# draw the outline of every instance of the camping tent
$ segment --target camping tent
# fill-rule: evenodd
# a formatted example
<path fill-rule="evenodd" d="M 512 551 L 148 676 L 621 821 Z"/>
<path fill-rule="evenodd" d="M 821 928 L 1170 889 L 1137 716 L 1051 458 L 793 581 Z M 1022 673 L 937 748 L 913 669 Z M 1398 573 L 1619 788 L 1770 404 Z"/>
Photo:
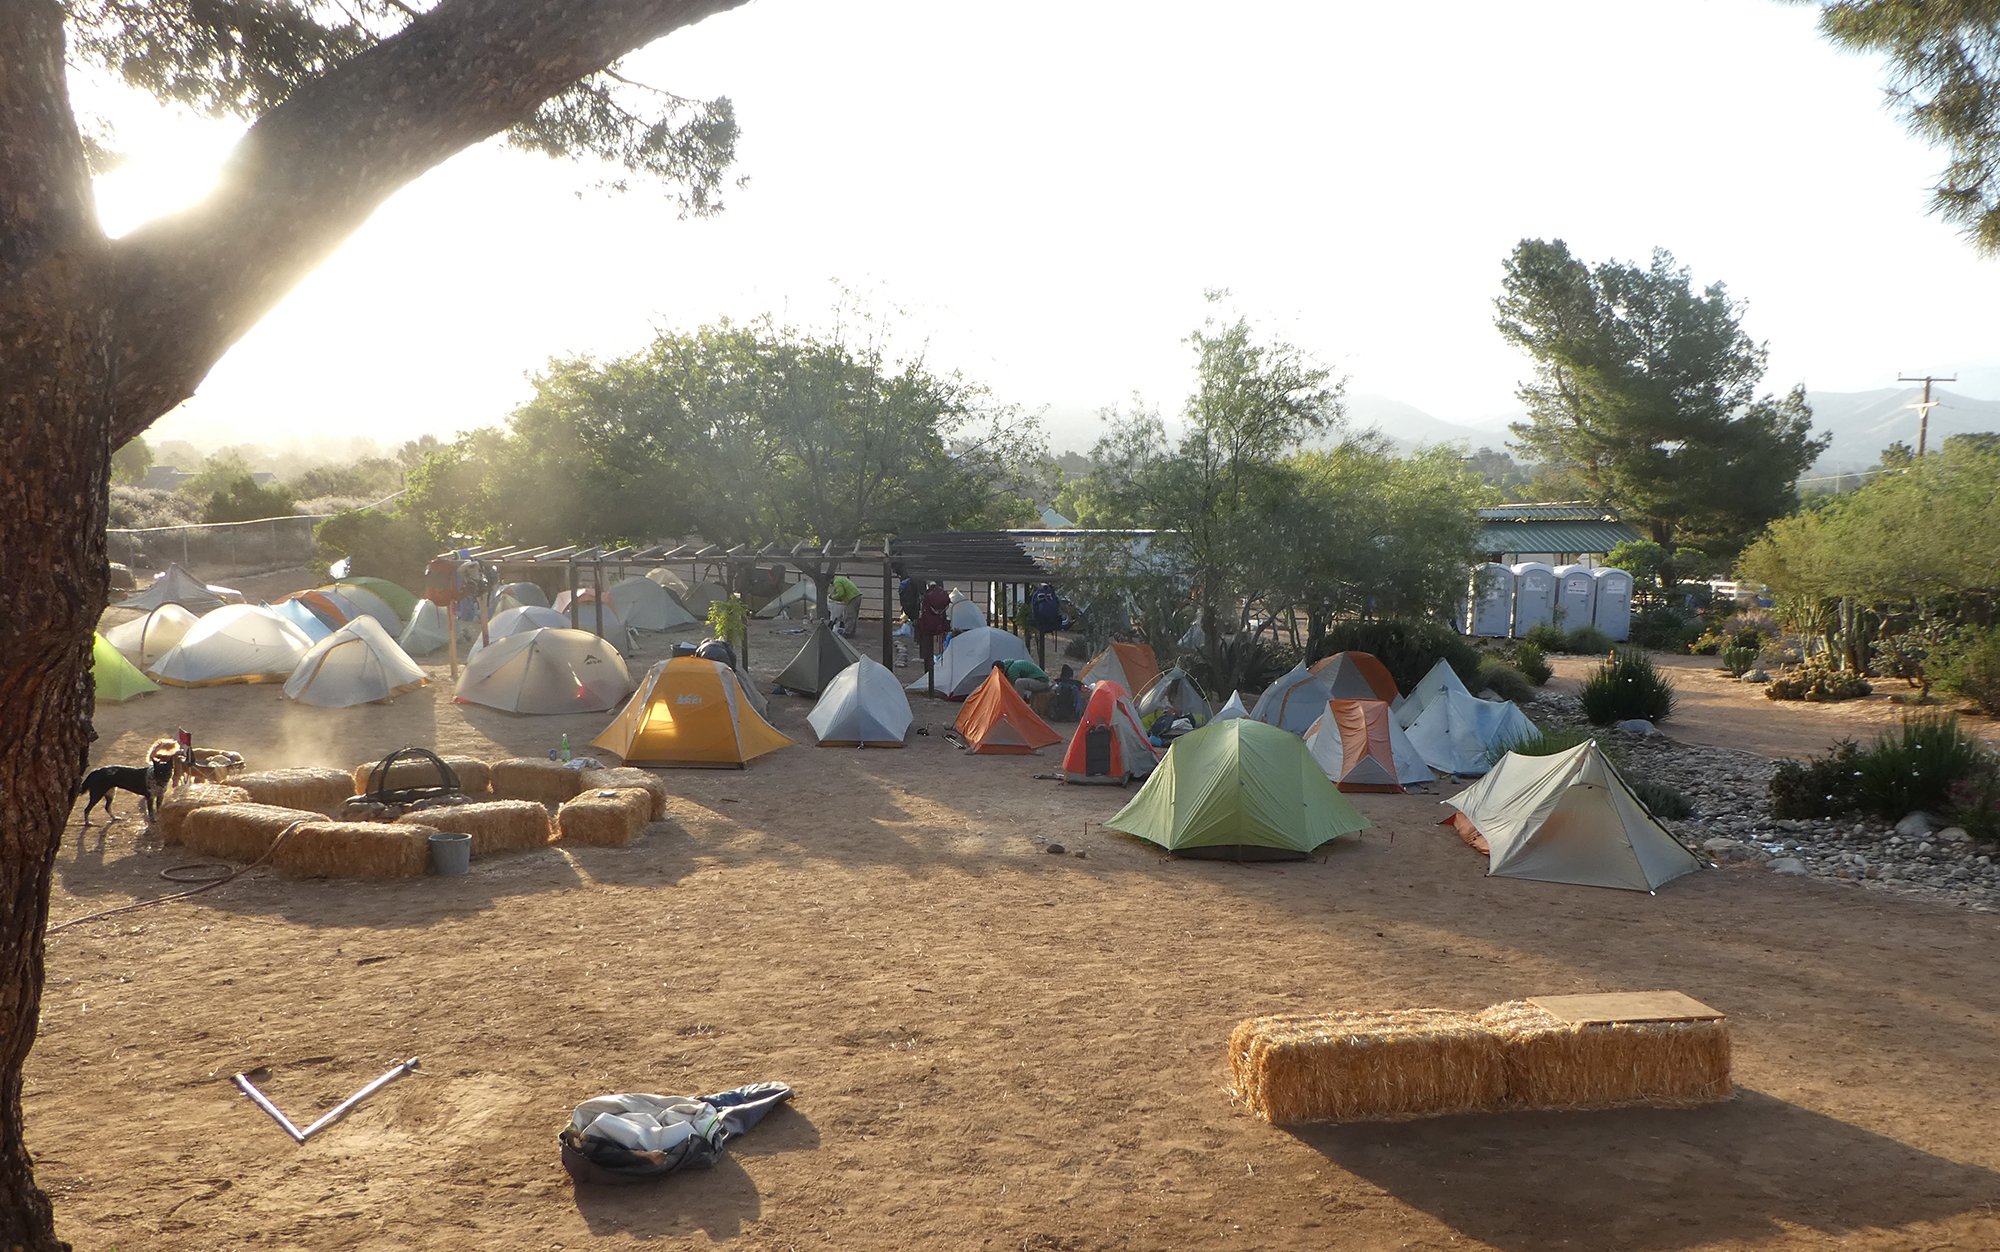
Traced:
<path fill-rule="evenodd" d="M 1321 713 L 1332 696 L 1329 687 L 1301 663 L 1274 682 L 1260 697 L 1250 715 L 1252 719 L 1281 728 L 1302 736 Z"/>
<path fill-rule="evenodd" d="M 697 619 L 705 621 L 709 607 L 715 602 L 727 600 L 730 596 L 724 588 L 711 582 L 702 582 L 696 584 L 680 597 L 683 605 L 690 614 Z"/>
<path fill-rule="evenodd" d="M 231 588 L 204 585 L 176 564 L 170 563 L 166 571 L 160 575 L 148 589 L 117 603 L 114 607 L 140 609 L 153 609 L 169 603 L 178 604 L 199 614 L 227 604 L 241 604 L 242 596 Z"/>
<path fill-rule="evenodd" d="M 289 620 L 315 643 L 327 637 L 346 622 L 345 616 L 335 614 L 337 620 L 329 621 L 329 615 L 316 610 L 300 597 L 319 593 L 307 592 L 280 601 L 274 604 L 267 602 L 261 606 Z"/>
<path fill-rule="evenodd" d="M 768 699 L 744 669 L 740 662 L 734 670 L 741 697 L 746 700 L 759 716 L 768 720 L 770 715 Z"/>
<path fill-rule="evenodd" d="M 1245 707 L 1240 691 L 1233 691 L 1228 700 L 1210 717 L 1210 723 L 1250 717 L 1249 710 Z"/>
<path fill-rule="evenodd" d="M 1329 655 L 1313 665 L 1311 671 L 1329 690 L 1329 699 L 1375 700 L 1396 705 L 1401 699 L 1394 680 L 1380 660 L 1371 654 L 1357 651 L 1344 651 Z"/>
<path fill-rule="evenodd" d="M 379 577 L 351 575 L 339 580 L 339 584 L 358 587 L 367 590 L 382 600 L 401 622 L 406 622 L 415 609 L 418 598 L 401 585 Z"/>
<path fill-rule="evenodd" d="M 550 608 L 535 606 L 520 606 L 494 615 L 486 624 L 483 643 L 476 639 L 467 655 L 468 660 L 482 649 L 510 636 L 544 628 L 569 629 L 568 617 Z"/>
<path fill-rule="evenodd" d="M 1434 775 L 1398 725 L 1389 704 L 1378 700 L 1333 700 L 1309 730 L 1304 741 L 1316 760 L 1342 791 L 1404 791 L 1406 786 L 1434 782 Z"/>
<path fill-rule="evenodd" d="M 566 627 L 573 613 L 576 628 L 598 634 L 622 651 L 633 645 L 627 622 L 608 593 L 601 600 L 595 591 L 586 589 L 575 594 L 566 591 L 559 594 L 553 607 L 555 612 L 562 616 Z"/>
<path fill-rule="evenodd" d="M 817 588 L 813 581 L 806 579 L 792 584 L 779 594 L 755 611 L 754 617 L 769 619 L 778 617 L 781 612 L 787 612 L 798 606 L 798 616 L 809 617 L 816 602 Z"/>
<path fill-rule="evenodd" d="M 198 620 L 194 613 L 177 604 L 165 604 L 147 612 L 144 616 L 112 628 L 105 637 L 112 645 L 143 669 L 148 669 L 179 642 Z"/>
<path fill-rule="evenodd" d="M 1518 707 L 1509 702 L 1484 700 L 1458 691 L 1447 691 L 1433 698 L 1422 714 L 1407 728 L 1408 739 L 1426 763 L 1436 770 L 1464 776 L 1485 774 L 1502 748 L 1538 733 L 1537 728 Z"/>
<path fill-rule="evenodd" d="M 1444 803 L 1459 811 L 1453 820 L 1470 843 L 1483 837 L 1489 852 L 1489 875 L 1653 892 L 1668 881 L 1701 868 L 1701 861 L 1661 826 L 1633 793 L 1592 739 L 1552 756 L 1533 757 L 1510 753 L 1481 781 Z"/>
<path fill-rule="evenodd" d="M 500 585 L 492 592 L 489 613 L 496 615 L 515 608 L 527 606 L 550 608 L 549 597 L 537 583 L 523 581 Z"/>
<path fill-rule="evenodd" d="M 647 570 L 644 576 L 660 585 L 678 598 L 684 597 L 689 585 L 676 573 L 668 567 L 661 566 Z"/>
<path fill-rule="evenodd" d="M 836 674 L 860 660 L 860 654 L 826 622 L 816 622 L 809 631 L 799 652 L 776 678 L 776 685 L 802 694 L 817 695 L 823 691 Z"/>
<path fill-rule="evenodd" d="M 1469 696 L 1470 692 L 1446 660 L 1440 658 L 1412 690 L 1395 711 L 1398 722 L 1405 729 L 1411 726 L 1426 708 L 1441 695 L 1449 691 Z"/>
<path fill-rule="evenodd" d="M 161 657 L 150 673 L 160 682 L 177 686 L 203 686 L 233 683 L 285 682 L 312 645 L 312 640 L 287 618 L 260 606 L 232 605 L 219 608 L 203 616 L 171 651 Z"/>
<path fill-rule="evenodd" d="M 468 659 L 461 672 L 454 700 L 524 714 L 552 714 L 600 711 L 615 707 L 632 688 L 628 669 L 615 648 L 589 632 L 560 628 L 539 628 L 497 639 Z"/>
<path fill-rule="evenodd" d="M 981 627 L 952 637 L 949 644 L 933 662 L 936 690 L 940 695 L 953 699 L 967 697 L 986 679 L 994 662 L 1029 658 L 1025 643 L 1014 635 L 994 627 Z M 905 685 L 912 693 L 929 691 L 929 680 L 921 674 L 916 680 Z"/>
<path fill-rule="evenodd" d="M 413 656 L 426 655 L 444 647 L 448 640 L 450 625 L 439 606 L 426 599 L 417 602 L 409 620 L 398 641 L 405 654 Z"/>
<path fill-rule="evenodd" d="M 977 629 L 988 625 L 986 614 L 976 603 L 967 598 L 958 598 L 956 592 L 949 611 L 949 626 L 952 631 L 963 631 Z"/>
<path fill-rule="evenodd" d="M 1151 744 L 1123 687 L 1106 679 L 1093 686 L 1090 699 L 1064 757 L 1065 782 L 1073 783 L 1126 785 L 1131 779 L 1148 777 L 1159 764 L 1159 754 Z"/>
<path fill-rule="evenodd" d="M 696 624 L 696 620 L 656 582 L 642 576 L 633 576 L 621 580 L 609 587 L 606 594 L 628 626 L 637 630 L 662 631 Z"/>
<path fill-rule="evenodd" d="M 630 700 L 592 744 L 621 756 L 627 765 L 741 767 L 748 761 L 794 742 L 772 727 L 748 705 L 728 665 L 689 655 L 654 664 Z"/>
<path fill-rule="evenodd" d="M 1298 737 L 1249 718 L 1216 722 L 1179 738 L 1146 784 L 1128 804 L 1104 824 L 1181 854 L 1266 859 L 1303 856 L 1328 840 L 1371 826 L 1326 776 Z"/>
<path fill-rule="evenodd" d="M 976 753 L 1015 754 L 1027 753 L 1062 742 L 1062 737 L 1029 707 L 1000 669 L 989 668 L 987 679 L 966 700 L 956 722 L 956 728 Z"/>
<path fill-rule="evenodd" d="M 807 719 L 821 746 L 902 747 L 913 718 L 908 698 L 895 674 L 878 662 L 859 657 L 856 662 L 843 668 L 828 682 Z"/>
<path fill-rule="evenodd" d="M 160 687 L 136 668 L 100 633 L 94 636 L 92 667 L 95 697 L 98 701 L 123 702 L 140 695 L 158 691 Z"/>
<path fill-rule="evenodd" d="M 385 599 L 367 586 L 347 581 L 342 581 L 315 590 L 330 597 L 336 596 L 353 607 L 354 611 L 366 614 L 376 620 L 392 638 L 401 631 L 404 623 L 402 618 Z"/>
<path fill-rule="evenodd" d="M 1189 716 L 1196 726 L 1204 725 L 1211 718 L 1212 710 L 1206 698 L 1192 678 L 1179 668 L 1166 670 L 1137 702 L 1136 709 L 1143 722 L 1170 705 L 1180 715 Z"/>
<path fill-rule="evenodd" d="M 1152 649 L 1145 644 L 1112 643 L 1096 656 L 1077 678 L 1086 685 L 1106 680 L 1116 683 L 1132 697 L 1143 697 L 1161 673 Z"/>
<path fill-rule="evenodd" d="M 426 675 L 372 617 L 362 615 L 312 646 L 286 682 L 283 694 L 302 703 L 321 707 L 340 708 L 387 700 L 428 683 Z"/>

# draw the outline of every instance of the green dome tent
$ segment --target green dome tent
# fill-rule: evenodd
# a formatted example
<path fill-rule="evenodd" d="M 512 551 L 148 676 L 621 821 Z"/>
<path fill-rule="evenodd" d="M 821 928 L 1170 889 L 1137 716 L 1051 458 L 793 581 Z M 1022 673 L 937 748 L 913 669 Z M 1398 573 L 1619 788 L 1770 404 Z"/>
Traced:
<path fill-rule="evenodd" d="M 1174 854 L 1245 859 L 1302 857 L 1328 840 L 1372 826 L 1329 779 L 1298 736 L 1258 721 L 1242 718 L 1213 723 L 1179 738 L 1137 795 L 1104 825 L 1158 844 Z"/>
<path fill-rule="evenodd" d="M 94 635 L 93 673 L 96 700 L 123 702 L 139 695 L 159 691 L 160 687 L 135 667 L 101 634 Z"/>

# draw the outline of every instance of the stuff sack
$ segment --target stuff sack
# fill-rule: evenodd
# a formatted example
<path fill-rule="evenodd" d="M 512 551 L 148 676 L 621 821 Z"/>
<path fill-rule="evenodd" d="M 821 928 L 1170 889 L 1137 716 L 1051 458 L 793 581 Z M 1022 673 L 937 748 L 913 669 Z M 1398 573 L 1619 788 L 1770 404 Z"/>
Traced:
<path fill-rule="evenodd" d="M 757 1083 L 702 1097 L 625 1093 L 598 1097 L 577 1106 L 570 1123 L 559 1132 L 562 1165 L 576 1183 L 619 1184 L 661 1177 L 685 1168 L 710 1168 L 721 1158 L 726 1142 L 748 1131 L 779 1104 L 793 1097 L 792 1089 L 781 1083 Z"/>

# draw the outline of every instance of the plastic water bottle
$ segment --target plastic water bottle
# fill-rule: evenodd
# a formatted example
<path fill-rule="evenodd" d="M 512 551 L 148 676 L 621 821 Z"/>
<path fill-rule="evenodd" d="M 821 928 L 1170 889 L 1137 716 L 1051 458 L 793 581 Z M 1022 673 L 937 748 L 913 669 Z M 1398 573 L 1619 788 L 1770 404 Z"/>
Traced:
<path fill-rule="evenodd" d="M 571 759 L 571 752 L 567 734 L 566 732 L 561 735 L 559 750 L 561 762 L 568 763 Z"/>

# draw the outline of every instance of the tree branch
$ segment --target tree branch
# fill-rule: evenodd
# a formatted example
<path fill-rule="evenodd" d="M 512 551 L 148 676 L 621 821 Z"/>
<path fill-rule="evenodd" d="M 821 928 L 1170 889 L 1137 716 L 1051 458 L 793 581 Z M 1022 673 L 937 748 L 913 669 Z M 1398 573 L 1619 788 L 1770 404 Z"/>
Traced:
<path fill-rule="evenodd" d="M 96 221 L 84 147 L 68 102 L 65 73 L 63 11 L 53 0 L 9 0 L 0 6 L 0 47 L 8 50 L 5 72 L 0 74 L 0 279 L 13 279 L 52 254 L 102 240 Z"/>

